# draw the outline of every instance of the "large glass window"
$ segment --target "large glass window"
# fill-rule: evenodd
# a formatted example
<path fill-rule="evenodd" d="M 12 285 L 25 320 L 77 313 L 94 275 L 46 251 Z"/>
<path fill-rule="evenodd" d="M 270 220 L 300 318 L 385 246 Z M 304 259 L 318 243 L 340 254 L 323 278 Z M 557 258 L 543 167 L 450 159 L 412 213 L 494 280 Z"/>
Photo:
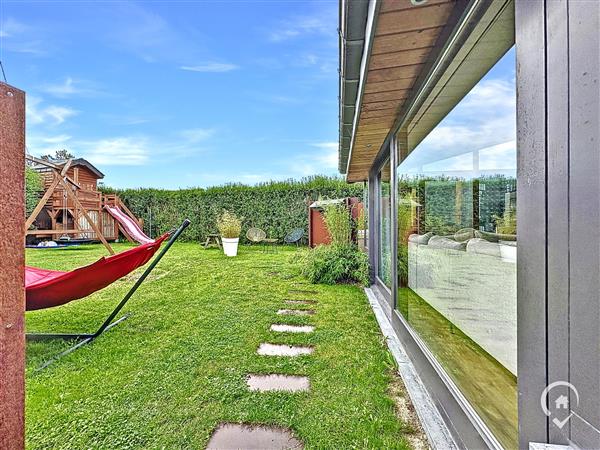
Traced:
<path fill-rule="evenodd" d="M 516 276 L 517 254 L 516 209 L 516 174 L 514 52 L 510 50 L 439 124 L 397 166 L 398 286 L 397 307 L 502 444 L 508 448 L 517 448 L 517 316 Z M 398 141 L 401 147 L 403 142 L 399 134 Z"/>
<path fill-rule="evenodd" d="M 388 160 L 383 166 L 379 174 L 379 224 L 380 228 L 379 232 L 378 271 L 378 277 L 384 284 L 390 288 L 392 287 L 392 270 L 391 231 L 391 203 L 390 164 Z"/>

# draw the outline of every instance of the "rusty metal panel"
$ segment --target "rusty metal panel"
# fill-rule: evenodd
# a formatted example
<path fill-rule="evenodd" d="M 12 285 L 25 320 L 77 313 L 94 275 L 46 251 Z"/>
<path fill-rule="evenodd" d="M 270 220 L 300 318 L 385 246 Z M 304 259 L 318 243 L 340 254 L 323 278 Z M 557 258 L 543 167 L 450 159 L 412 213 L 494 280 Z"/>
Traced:
<path fill-rule="evenodd" d="M 24 377 L 25 355 L 24 316 L 25 306 L 24 277 L 24 233 L 25 211 L 24 201 L 25 133 L 25 93 L 4 83 L 0 83 L 0 282 L 0 449 L 24 449 Z"/>
<path fill-rule="evenodd" d="M 330 236 L 324 221 L 323 212 L 320 210 L 313 208 L 309 208 L 310 220 L 310 228 L 309 233 L 310 241 L 309 245 L 312 247 L 322 244 L 329 244 L 331 240 Z"/>

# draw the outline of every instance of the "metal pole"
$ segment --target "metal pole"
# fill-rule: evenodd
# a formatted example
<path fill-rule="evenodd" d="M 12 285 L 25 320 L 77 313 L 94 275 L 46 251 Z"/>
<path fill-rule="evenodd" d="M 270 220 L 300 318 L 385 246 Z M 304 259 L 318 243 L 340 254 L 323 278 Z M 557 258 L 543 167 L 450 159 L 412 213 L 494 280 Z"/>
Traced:
<path fill-rule="evenodd" d="M 91 339 L 95 339 L 97 337 L 109 326 L 111 322 L 147 277 L 183 231 L 192 223 L 186 218 L 179 227 L 173 234 L 165 246 L 155 258 L 128 292 L 110 315 L 100 327 L 93 335 Z"/>

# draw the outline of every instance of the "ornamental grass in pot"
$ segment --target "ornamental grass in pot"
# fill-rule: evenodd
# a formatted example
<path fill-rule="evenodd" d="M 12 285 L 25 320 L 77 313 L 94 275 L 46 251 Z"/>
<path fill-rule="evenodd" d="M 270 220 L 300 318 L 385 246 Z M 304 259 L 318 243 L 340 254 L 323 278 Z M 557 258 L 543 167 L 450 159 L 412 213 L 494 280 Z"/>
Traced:
<path fill-rule="evenodd" d="M 217 219 L 217 227 L 221 236 L 224 252 L 226 256 L 232 257 L 237 255 L 239 241 L 239 237 L 241 233 L 241 226 L 243 218 L 238 218 L 235 214 L 225 210 Z"/>

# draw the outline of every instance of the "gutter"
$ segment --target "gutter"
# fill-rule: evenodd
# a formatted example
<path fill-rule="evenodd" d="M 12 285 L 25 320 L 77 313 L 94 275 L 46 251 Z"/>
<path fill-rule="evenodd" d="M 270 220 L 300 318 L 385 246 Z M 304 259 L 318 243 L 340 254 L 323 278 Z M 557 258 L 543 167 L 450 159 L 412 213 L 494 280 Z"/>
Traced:
<path fill-rule="evenodd" d="M 370 49 L 371 35 L 374 29 L 372 25 L 375 9 L 380 2 L 376 0 L 340 0 L 339 49 L 339 76 L 340 80 L 339 91 L 339 155 L 338 168 L 341 174 L 346 174 L 352 141 L 360 108 L 364 78 L 366 71 L 368 54 Z"/>

